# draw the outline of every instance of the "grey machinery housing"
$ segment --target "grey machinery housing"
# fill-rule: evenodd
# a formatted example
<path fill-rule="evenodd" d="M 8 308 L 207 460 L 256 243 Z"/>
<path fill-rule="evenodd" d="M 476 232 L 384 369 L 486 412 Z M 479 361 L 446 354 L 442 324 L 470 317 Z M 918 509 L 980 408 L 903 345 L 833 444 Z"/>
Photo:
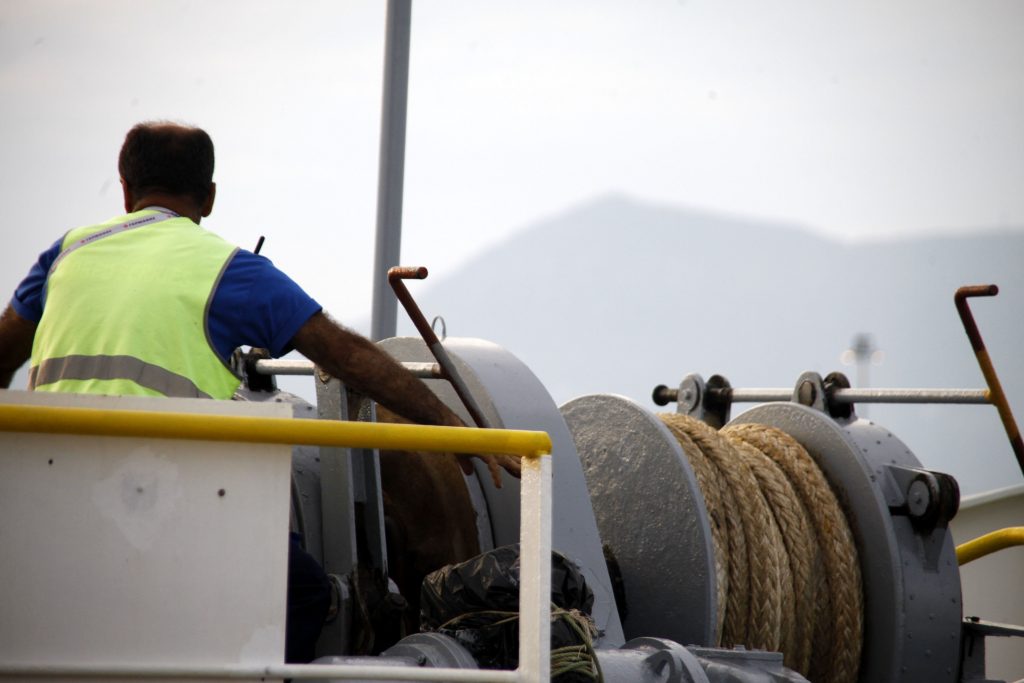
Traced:
<path fill-rule="evenodd" d="M 553 548 L 576 563 L 594 594 L 595 652 L 605 681 L 771 681 L 807 679 L 783 665 L 783 653 L 717 646 L 719 605 L 711 524 L 697 478 L 677 440 L 655 414 L 624 396 L 586 395 L 558 408 L 534 374 L 509 352 L 487 341 L 449 338 L 444 346 L 478 405 L 494 427 L 548 431 L 553 443 Z M 863 637 L 857 681 L 984 681 L 983 634 L 963 625 L 958 565 L 947 521 L 956 512 L 958 493 L 951 477 L 924 470 L 915 456 L 887 429 L 856 416 L 852 409 L 836 417 L 813 401 L 765 404 L 744 412 L 728 424 L 765 424 L 791 435 L 805 448 L 826 477 L 845 514 L 857 547 L 863 594 Z M 382 510 L 379 466 L 373 452 L 302 447 L 293 455 L 293 525 L 303 530 L 309 551 L 340 577 L 341 614 L 320 639 L 321 663 L 347 662 L 476 668 L 476 661 L 458 641 L 436 632 L 406 636 L 374 657 L 353 656 L 354 611 L 353 578 L 357 564 L 387 569 L 386 521 Z M 519 535 L 518 480 L 503 473 L 503 487 L 495 488 L 485 467 L 477 461 L 477 476 L 464 478 L 477 516 L 480 551 L 516 543 Z M 297 417 L 349 418 L 343 386 L 317 378 L 318 408 L 263 383 L 264 391 L 242 390 L 240 399 L 292 401 Z M 396 338 L 380 342 L 385 351 L 404 363 L 429 363 L 434 359 L 420 339 Z M 448 382 L 426 378 L 427 385 L 468 422 L 469 417 Z M 979 640 L 974 661 L 965 654 L 964 639 Z M 373 419 L 373 407 L 363 404 L 361 419 Z M 680 404 L 679 411 L 700 414 L 699 406 Z M 397 594 L 395 582 L 387 582 L 384 593 Z"/>

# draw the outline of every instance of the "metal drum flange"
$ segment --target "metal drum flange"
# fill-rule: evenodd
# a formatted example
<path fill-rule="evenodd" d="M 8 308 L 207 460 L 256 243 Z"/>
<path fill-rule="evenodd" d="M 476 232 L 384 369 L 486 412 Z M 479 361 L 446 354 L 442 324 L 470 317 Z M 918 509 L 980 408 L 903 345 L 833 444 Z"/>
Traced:
<path fill-rule="evenodd" d="M 588 395 L 563 404 L 561 412 L 572 433 L 583 467 L 601 538 L 612 565 L 617 565 L 624 590 L 624 604 L 620 606 L 626 638 L 645 636 L 667 638 L 683 644 L 715 645 L 717 603 L 714 562 L 710 522 L 696 478 L 679 444 L 656 415 L 627 398 L 613 395 Z"/>
<path fill-rule="evenodd" d="M 957 681 L 962 611 L 959 574 L 953 541 L 942 515 L 923 524 L 917 512 L 922 481 L 934 479 L 905 445 L 888 430 L 862 419 L 836 420 L 817 410 L 789 402 L 758 406 L 737 417 L 730 424 L 763 424 L 782 430 L 800 442 L 818 464 L 842 504 L 857 546 L 864 586 L 864 641 L 859 680 L 884 682 Z M 955 501 L 931 501 L 950 516 L 956 509 Z"/>
<path fill-rule="evenodd" d="M 497 428 L 542 430 L 548 433 L 553 443 L 552 462 L 552 547 L 577 563 L 594 595 L 592 615 L 599 630 L 597 645 L 604 647 L 619 647 L 624 639 L 615 605 L 612 584 L 602 555 L 598 530 L 586 492 L 586 483 L 571 435 L 552 398 L 529 368 L 508 351 L 492 343 L 477 339 L 448 337 L 443 343 L 446 351 L 486 418 Z M 503 472 L 503 487 L 495 488 L 485 465 L 475 460 L 476 476 L 467 482 L 479 515 L 487 518 L 491 533 L 485 538 L 481 533 L 481 549 L 519 542 L 519 481 Z M 413 338 L 392 338 L 380 342 L 381 348 L 400 361 L 429 362 L 434 359 L 422 340 Z M 424 382 L 470 425 L 471 420 L 450 384 L 444 380 L 428 379 Z"/>

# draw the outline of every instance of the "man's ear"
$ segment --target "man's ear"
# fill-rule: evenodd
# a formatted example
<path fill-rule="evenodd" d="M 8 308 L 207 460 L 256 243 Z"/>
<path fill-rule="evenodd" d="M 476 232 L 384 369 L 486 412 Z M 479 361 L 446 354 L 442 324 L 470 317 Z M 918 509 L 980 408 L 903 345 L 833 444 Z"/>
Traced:
<path fill-rule="evenodd" d="M 119 178 L 122 188 L 124 200 L 124 205 L 126 213 L 130 213 L 133 211 L 134 201 L 134 196 L 129 186 L 123 178 Z"/>
<path fill-rule="evenodd" d="M 206 217 L 211 214 L 215 199 L 216 193 L 216 183 L 211 181 L 208 197 L 202 208 L 201 216 Z"/>

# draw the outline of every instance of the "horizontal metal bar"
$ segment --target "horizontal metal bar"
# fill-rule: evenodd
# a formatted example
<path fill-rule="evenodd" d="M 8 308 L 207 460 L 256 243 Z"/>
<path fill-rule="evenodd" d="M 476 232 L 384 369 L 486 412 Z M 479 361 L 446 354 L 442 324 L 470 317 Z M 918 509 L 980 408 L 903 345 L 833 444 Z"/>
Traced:
<path fill-rule="evenodd" d="M 2 663 L 0 667 L 0 678 L 76 677 L 80 678 L 165 679 L 169 678 L 208 679 L 341 679 L 474 682 L 483 683 L 516 683 L 521 679 L 518 671 L 399 667 L 392 666 L 307 664 L 303 665 L 158 665 L 82 664 L 74 665 L 52 664 L 16 664 Z"/>
<path fill-rule="evenodd" d="M 265 359 L 255 362 L 255 369 L 257 373 L 265 375 L 287 375 L 310 376 L 314 374 L 315 366 L 310 360 L 269 360 Z M 443 377 L 439 363 L 419 362 L 403 362 L 402 365 L 416 376 L 422 379 L 439 379 Z"/>
<path fill-rule="evenodd" d="M 917 389 L 905 388 L 885 389 L 852 388 L 848 389 L 837 389 L 831 396 L 836 403 L 891 403 L 906 404 L 929 403 L 975 404 L 988 404 L 989 400 L 987 389 Z M 787 401 L 792 399 L 793 389 L 733 388 L 731 389 L 714 389 L 708 390 L 739 403 Z"/>
<path fill-rule="evenodd" d="M 255 364 L 255 370 L 258 374 L 267 375 L 303 375 L 310 376 L 314 374 L 315 370 L 315 365 L 312 361 L 304 360 L 258 360 Z"/>
<path fill-rule="evenodd" d="M 781 389 L 761 388 L 739 389 L 733 389 L 723 390 L 709 390 L 709 392 L 730 399 L 734 402 L 741 403 L 752 403 L 786 401 L 792 400 L 793 394 L 793 389 Z"/>
<path fill-rule="evenodd" d="M 835 401 L 839 403 L 890 403 L 913 404 L 927 403 L 938 404 L 987 404 L 991 403 L 988 390 L 982 389 L 851 389 L 837 389 L 833 395 Z"/>
<path fill-rule="evenodd" d="M 990 395 L 987 389 L 909 388 L 879 389 L 852 388 L 835 390 L 831 396 L 836 403 L 846 404 L 857 403 L 863 404 L 878 403 L 901 404 L 991 404 Z M 781 388 L 731 388 L 727 389 L 707 389 L 708 393 L 721 400 L 736 403 L 753 403 L 790 401 L 793 397 L 793 389 Z M 655 400 L 660 399 L 666 403 L 678 400 L 678 390 L 659 387 L 655 392 Z"/>
<path fill-rule="evenodd" d="M 168 412 L 97 409 L 8 404 L 0 406 L 0 431 L 124 436 L 228 442 L 291 444 L 465 453 L 499 453 L 524 456 L 550 455 L 552 444 L 548 433 L 535 431 L 393 424 L 324 420 L 299 420 L 231 415 L 206 415 Z"/>

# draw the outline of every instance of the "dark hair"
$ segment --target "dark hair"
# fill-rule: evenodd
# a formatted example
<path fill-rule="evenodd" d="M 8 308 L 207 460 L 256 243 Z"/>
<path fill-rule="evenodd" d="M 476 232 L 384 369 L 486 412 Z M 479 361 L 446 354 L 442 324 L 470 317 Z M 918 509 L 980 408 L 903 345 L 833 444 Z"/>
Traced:
<path fill-rule="evenodd" d="M 201 205 L 208 199 L 214 168 L 214 148 L 210 136 L 202 129 L 169 122 L 158 121 L 137 124 L 128 132 L 120 152 L 118 166 L 120 175 L 135 194 L 140 197 L 155 191 L 178 195 L 188 195 Z"/>

